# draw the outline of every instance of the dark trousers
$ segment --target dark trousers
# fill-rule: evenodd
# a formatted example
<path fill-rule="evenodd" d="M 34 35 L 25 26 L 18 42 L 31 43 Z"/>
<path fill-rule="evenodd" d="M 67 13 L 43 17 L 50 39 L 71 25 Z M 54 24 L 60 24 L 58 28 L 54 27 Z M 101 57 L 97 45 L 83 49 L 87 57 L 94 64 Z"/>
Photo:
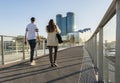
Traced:
<path fill-rule="evenodd" d="M 34 61 L 33 60 L 35 47 L 36 47 L 36 39 L 32 39 L 34 40 L 28 40 L 30 47 L 30 62 Z"/>
<path fill-rule="evenodd" d="M 48 46 L 49 50 L 49 56 L 50 62 L 51 64 L 56 62 L 57 55 L 58 47 L 59 46 Z M 54 56 L 52 56 L 53 50 L 54 48 Z"/>

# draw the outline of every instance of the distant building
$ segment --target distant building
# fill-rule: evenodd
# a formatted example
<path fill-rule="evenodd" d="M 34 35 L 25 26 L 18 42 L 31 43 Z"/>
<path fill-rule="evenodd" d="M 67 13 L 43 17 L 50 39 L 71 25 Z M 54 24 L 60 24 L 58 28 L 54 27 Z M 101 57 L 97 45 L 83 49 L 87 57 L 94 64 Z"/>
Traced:
<path fill-rule="evenodd" d="M 65 35 L 67 34 L 67 19 L 68 18 L 64 17 L 63 16 L 61 24 L 62 26 L 62 33 L 60 34 Z"/>
<path fill-rule="evenodd" d="M 61 25 L 62 21 L 62 16 L 63 15 L 59 14 L 57 15 L 56 16 L 56 22 L 59 27 L 62 33 L 62 23 Z"/>
<path fill-rule="evenodd" d="M 61 14 L 57 14 L 56 17 L 56 22 L 60 29 L 61 29 L 61 33 L 63 41 L 69 41 L 74 47 L 74 44 L 79 44 L 80 45 L 81 44 L 82 46 L 83 42 L 83 41 L 81 37 L 81 33 L 80 32 L 76 32 L 75 29 L 75 14 L 72 12 L 67 12 L 66 16 L 64 17 L 63 18 Z"/>
<path fill-rule="evenodd" d="M 70 33 L 75 31 L 75 18 L 74 13 L 70 12 L 68 12 L 67 15 L 67 33 Z"/>
<path fill-rule="evenodd" d="M 61 30 L 61 35 L 63 36 L 67 35 L 67 34 L 75 31 L 75 16 L 73 12 L 68 12 L 66 17 L 62 17 L 62 15 L 60 14 L 56 15 L 56 22 L 59 27 Z"/>

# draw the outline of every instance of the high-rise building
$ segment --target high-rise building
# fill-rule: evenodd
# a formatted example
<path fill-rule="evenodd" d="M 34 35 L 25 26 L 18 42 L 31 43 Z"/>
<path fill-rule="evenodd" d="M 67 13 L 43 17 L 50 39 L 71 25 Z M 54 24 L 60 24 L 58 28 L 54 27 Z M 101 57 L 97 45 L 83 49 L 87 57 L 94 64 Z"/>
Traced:
<path fill-rule="evenodd" d="M 59 14 L 57 15 L 56 16 L 56 22 L 59 27 L 62 33 L 62 16 L 63 15 Z"/>
<path fill-rule="evenodd" d="M 63 41 L 67 41 L 65 40 L 70 41 L 70 44 L 74 38 L 74 43 L 78 44 L 82 44 L 83 42 L 82 37 L 81 39 L 81 34 L 80 33 L 75 31 L 75 14 L 72 12 L 67 12 L 66 16 L 64 17 L 63 18 L 61 14 L 56 15 L 56 22 L 60 29 L 61 29 L 61 33 Z"/>
<path fill-rule="evenodd" d="M 67 19 L 68 18 L 64 17 L 63 16 L 61 24 L 62 26 L 62 30 L 61 33 L 62 31 L 61 35 L 66 35 L 67 33 Z"/>
<path fill-rule="evenodd" d="M 68 12 L 67 15 L 67 33 L 70 33 L 75 31 L 75 17 L 73 12 Z"/>
<path fill-rule="evenodd" d="M 61 35 L 67 35 L 67 34 L 75 31 L 75 16 L 73 12 L 68 12 L 66 17 L 62 17 L 62 15 L 60 14 L 56 15 L 56 22 L 59 27 L 61 30 Z"/>

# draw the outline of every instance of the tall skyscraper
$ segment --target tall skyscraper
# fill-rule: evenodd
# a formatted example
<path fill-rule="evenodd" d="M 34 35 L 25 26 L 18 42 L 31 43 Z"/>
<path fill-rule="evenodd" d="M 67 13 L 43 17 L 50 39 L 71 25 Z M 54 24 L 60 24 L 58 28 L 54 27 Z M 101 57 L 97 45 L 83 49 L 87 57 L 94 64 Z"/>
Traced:
<path fill-rule="evenodd" d="M 62 26 L 62 33 L 60 34 L 65 35 L 67 34 L 67 17 L 63 17 L 62 20 L 61 24 Z"/>
<path fill-rule="evenodd" d="M 62 33 L 62 23 L 61 25 L 62 20 L 62 16 L 63 15 L 60 14 L 56 15 L 56 22 L 59 27 L 61 30 Z"/>
<path fill-rule="evenodd" d="M 56 22 L 59 27 L 61 30 L 61 35 L 67 35 L 67 33 L 70 33 L 75 31 L 75 16 L 73 12 L 68 12 L 66 17 L 62 17 L 62 15 L 60 14 L 56 15 Z"/>
<path fill-rule="evenodd" d="M 73 12 L 68 12 L 67 15 L 67 33 L 70 33 L 75 31 L 75 17 Z"/>

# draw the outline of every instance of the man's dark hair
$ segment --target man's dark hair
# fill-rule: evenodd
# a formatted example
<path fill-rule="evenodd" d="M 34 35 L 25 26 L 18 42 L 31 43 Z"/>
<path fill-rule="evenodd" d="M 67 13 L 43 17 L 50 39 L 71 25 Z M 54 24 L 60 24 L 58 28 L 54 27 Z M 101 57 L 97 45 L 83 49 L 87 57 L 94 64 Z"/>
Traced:
<path fill-rule="evenodd" d="M 31 22 L 34 22 L 35 21 L 35 17 L 32 17 L 31 20 Z"/>

